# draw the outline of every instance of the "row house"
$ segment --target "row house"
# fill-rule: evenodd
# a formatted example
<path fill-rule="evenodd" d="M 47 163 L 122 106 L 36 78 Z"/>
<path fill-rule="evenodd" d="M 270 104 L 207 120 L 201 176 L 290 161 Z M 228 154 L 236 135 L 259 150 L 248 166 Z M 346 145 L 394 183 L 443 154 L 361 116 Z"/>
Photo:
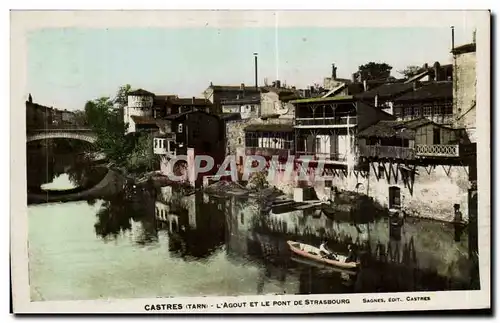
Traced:
<path fill-rule="evenodd" d="M 302 99 L 291 101 L 295 106 L 295 155 L 299 156 L 304 155 L 325 158 L 328 164 L 347 165 L 351 156 L 355 155 L 356 137 L 357 129 L 362 129 L 379 120 L 388 119 L 392 118 L 392 116 L 374 107 L 357 100 L 352 96 L 335 96 L 337 97 Z"/>
<path fill-rule="evenodd" d="M 156 120 L 159 134 L 155 135 L 153 145 L 154 153 L 162 156 L 160 167 L 160 172 L 168 177 L 168 162 L 176 156 L 181 155 L 187 156 L 188 160 L 180 171 L 192 185 L 202 183 L 203 175 L 208 175 L 213 173 L 201 174 L 196 175 L 194 172 L 194 159 L 196 155 L 207 155 L 213 157 L 216 166 L 220 165 L 224 158 L 224 132 L 222 131 L 221 120 L 217 115 L 195 110 L 167 116 L 165 118 Z"/>
<path fill-rule="evenodd" d="M 403 210 L 405 214 L 446 221 L 459 221 L 466 220 L 468 216 L 468 200 L 470 181 L 473 171 L 463 157 L 462 139 L 464 131 L 434 122 L 424 117 L 410 121 L 392 120 L 380 121 L 358 133 L 359 156 L 362 163 L 368 165 L 369 171 L 366 178 L 362 183 L 366 194 L 395 212 Z"/>
<path fill-rule="evenodd" d="M 212 113 L 219 114 L 223 113 L 223 103 L 227 101 L 248 98 L 252 98 L 260 96 L 260 89 L 257 87 L 252 87 L 246 86 L 243 83 L 239 86 L 214 85 L 212 82 L 210 85 L 203 93 L 204 98 L 212 103 L 213 107 Z"/>
<path fill-rule="evenodd" d="M 408 121 L 418 119 L 423 117 L 439 124 L 453 126 L 453 81 L 440 81 L 438 82 L 430 82 L 421 86 L 413 91 L 408 92 L 398 97 L 394 101 L 393 113 L 397 120 Z"/>
<path fill-rule="evenodd" d="M 171 115 L 175 115 L 191 111 L 199 111 L 210 112 L 212 109 L 212 103 L 203 98 L 180 98 L 174 95 L 163 95 L 157 96 L 153 93 L 139 88 L 138 90 L 130 91 L 127 96 L 127 104 L 124 108 L 124 114 L 123 112 L 124 121 L 128 126 L 127 133 L 135 132 L 146 129 L 153 128 L 156 126 L 156 120 L 164 118 Z"/>

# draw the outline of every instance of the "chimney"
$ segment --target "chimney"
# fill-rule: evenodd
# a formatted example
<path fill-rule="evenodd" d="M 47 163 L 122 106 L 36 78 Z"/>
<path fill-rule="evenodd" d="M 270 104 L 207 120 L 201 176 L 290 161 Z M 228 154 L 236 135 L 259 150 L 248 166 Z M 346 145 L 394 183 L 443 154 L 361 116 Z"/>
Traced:
<path fill-rule="evenodd" d="M 474 29 L 472 36 L 472 41 L 475 45 L 476 41 L 476 29 Z"/>
<path fill-rule="evenodd" d="M 195 97 L 192 97 L 192 103 L 194 106 L 195 102 Z"/>
<path fill-rule="evenodd" d="M 276 80 L 275 85 L 276 83 L 276 88 L 281 88 L 281 81 L 280 80 Z"/>
<path fill-rule="evenodd" d="M 258 53 L 254 53 L 255 67 L 255 88 L 258 89 Z"/>
<path fill-rule="evenodd" d="M 332 75 L 331 73 L 332 80 L 335 80 L 337 77 L 336 70 L 337 72 L 337 68 L 334 63 L 333 65 L 332 63 Z"/>
<path fill-rule="evenodd" d="M 454 26 L 451 26 L 451 39 L 452 37 L 451 42 L 452 42 L 451 45 L 453 51 L 454 47 Z"/>
<path fill-rule="evenodd" d="M 31 93 L 30 92 L 28 99 L 29 103 L 32 103 L 33 102 Z"/>
<path fill-rule="evenodd" d="M 428 64 L 426 63 L 424 63 L 423 68 L 425 70 L 429 69 L 428 68 Z"/>
<path fill-rule="evenodd" d="M 441 70 L 439 62 L 435 62 L 433 66 L 434 70 L 435 77 L 435 81 L 440 81 L 441 79 L 440 70 Z"/>
<path fill-rule="evenodd" d="M 356 73 L 353 73 L 352 76 L 352 81 L 355 82 L 357 81 L 357 77 Z"/>

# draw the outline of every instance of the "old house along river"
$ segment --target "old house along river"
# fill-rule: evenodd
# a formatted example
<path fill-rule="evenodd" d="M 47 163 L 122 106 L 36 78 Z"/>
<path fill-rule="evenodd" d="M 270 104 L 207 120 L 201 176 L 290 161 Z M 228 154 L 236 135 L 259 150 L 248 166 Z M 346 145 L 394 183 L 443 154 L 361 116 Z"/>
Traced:
<path fill-rule="evenodd" d="M 47 203 L 30 203 L 28 207 L 29 231 L 29 263 L 31 300 L 68 300 L 148 297 L 277 294 L 353 293 L 412 291 L 428 291 L 478 288 L 471 283 L 467 230 L 463 232 L 457 242 L 452 224 L 408 218 L 396 230 L 385 217 L 374 217 L 362 223 L 305 211 L 271 214 L 262 211 L 255 201 L 233 197 L 217 198 L 200 192 L 186 196 L 179 190 L 168 186 L 131 190 L 116 184 L 117 180 L 109 183 L 113 190 L 100 198 Z M 100 165 L 86 163 L 74 152 L 70 154 L 61 149 L 39 145 L 28 150 L 28 190 L 33 194 L 43 193 L 51 196 L 85 189 L 100 182 L 109 172 Z M 359 247 L 362 267 L 358 275 L 350 276 L 305 262 L 297 262 L 292 259 L 286 240 L 294 240 L 316 245 L 326 236 L 333 250 L 343 252 L 351 242 Z"/>

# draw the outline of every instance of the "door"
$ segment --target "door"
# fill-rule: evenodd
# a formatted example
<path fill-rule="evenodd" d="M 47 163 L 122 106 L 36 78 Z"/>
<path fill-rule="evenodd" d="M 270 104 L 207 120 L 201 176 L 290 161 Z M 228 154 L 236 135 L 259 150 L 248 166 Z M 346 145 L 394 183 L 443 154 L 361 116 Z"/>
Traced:
<path fill-rule="evenodd" d="M 401 197 L 400 188 L 395 186 L 391 186 L 390 188 L 389 186 L 389 209 L 398 208 L 402 207 L 401 206 Z"/>
<path fill-rule="evenodd" d="M 434 128 L 433 131 L 433 144 L 435 145 L 439 145 L 441 144 L 440 137 L 440 128 Z"/>

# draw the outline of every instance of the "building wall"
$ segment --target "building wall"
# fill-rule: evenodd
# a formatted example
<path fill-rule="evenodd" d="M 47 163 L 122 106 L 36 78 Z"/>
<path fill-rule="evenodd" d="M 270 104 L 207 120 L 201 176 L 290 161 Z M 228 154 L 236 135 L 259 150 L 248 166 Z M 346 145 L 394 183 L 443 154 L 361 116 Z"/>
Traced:
<path fill-rule="evenodd" d="M 274 92 L 267 92 L 265 93 L 261 93 L 261 115 L 269 115 L 278 114 L 284 117 L 293 118 L 295 115 L 295 109 L 294 105 L 286 102 L 282 102 L 279 98 L 278 94 Z"/>
<path fill-rule="evenodd" d="M 244 130 L 246 126 L 254 124 L 292 124 L 291 119 L 285 119 L 277 118 L 264 120 L 256 118 L 257 119 L 249 119 L 228 121 L 226 125 L 226 155 L 235 155 L 238 163 L 239 157 L 244 157 L 245 153 L 245 132 Z"/>
<path fill-rule="evenodd" d="M 400 189 L 402 207 L 408 215 L 418 217 L 451 222 L 454 217 L 454 204 L 459 204 L 464 220 L 468 220 L 468 212 L 469 166 L 454 166 L 440 165 L 424 167 L 420 166 L 416 167 L 416 173 L 413 184 L 404 183 L 406 171 L 396 164 L 371 162 L 368 174 L 359 172 L 347 172 L 337 171 L 338 174 L 330 176 L 331 184 L 341 190 L 355 191 L 368 195 L 385 207 L 389 208 L 389 187 L 396 187 Z M 323 182 L 317 188 L 318 196 L 325 196 L 328 192 L 323 190 L 325 186 Z M 394 177 L 397 172 L 397 181 Z M 382 177 L 378 176 L 383 173 Z"/>
<path fill-rule="evenodd" d="M 465 127 L 472 137 L 472 142 L 476 142 L 475 134 L 476 124 L 476 115 L 475 111 L 476 97 L 476 52 L 461 54 L 455 56 L 455 63 L 453 79 L 454 109 L 453 113 L 456 120 L 455 127 Z"/>

